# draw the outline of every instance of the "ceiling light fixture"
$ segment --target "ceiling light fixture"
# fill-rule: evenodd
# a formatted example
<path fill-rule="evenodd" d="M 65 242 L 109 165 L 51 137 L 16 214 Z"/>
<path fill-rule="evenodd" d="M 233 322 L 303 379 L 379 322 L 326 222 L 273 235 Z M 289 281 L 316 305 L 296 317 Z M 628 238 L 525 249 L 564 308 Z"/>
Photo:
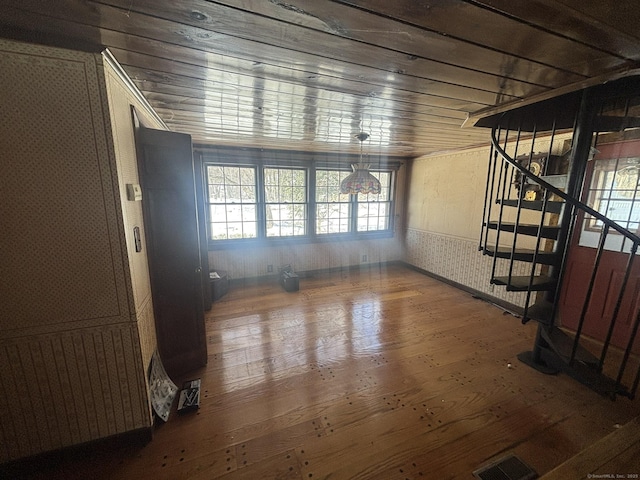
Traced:
<path fill-rule="evenodd" d="M 370 164 L 363 164 L 363 142 L 369 138 L 368 133 L 360 133 L 354 137 L 360 141 L 360 156 L 358 164 L 352 164 L 353 173 L 347 176 L 340 184 L 340 190 L 342 194 L 379 194 L 381 190 L 381 186 L 380 181 L 369 172 Z"/>

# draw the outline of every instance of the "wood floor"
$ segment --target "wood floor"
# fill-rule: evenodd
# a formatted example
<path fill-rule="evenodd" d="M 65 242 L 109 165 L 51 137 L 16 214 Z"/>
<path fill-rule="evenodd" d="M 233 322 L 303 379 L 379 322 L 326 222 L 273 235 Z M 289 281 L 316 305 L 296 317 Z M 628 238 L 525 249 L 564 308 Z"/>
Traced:
<path fill-rule="evenodd" d="M 190 378 L 202 377 L 203 393 L 200 411 L 182 416 L 173 413 L 167 423 L 155 429 L 154 440 L 144 447 L 94 453 L 40 473 L 42 478 L 229 479 L 471 479 L 473 470 L 512 452 L 542 475 L 639 415 L 638 403 L 623 398 L 613 402 L 594 393 L 564 375 L 545 376 L 516 361 L 516 354 L 532 346 L 535 327 L 459 290 L 399 265 L 318 275 L 300 280 L 300 292 L 288 294 L 276 283 L 231 288 L 207 316 L 209 364 Z"/>

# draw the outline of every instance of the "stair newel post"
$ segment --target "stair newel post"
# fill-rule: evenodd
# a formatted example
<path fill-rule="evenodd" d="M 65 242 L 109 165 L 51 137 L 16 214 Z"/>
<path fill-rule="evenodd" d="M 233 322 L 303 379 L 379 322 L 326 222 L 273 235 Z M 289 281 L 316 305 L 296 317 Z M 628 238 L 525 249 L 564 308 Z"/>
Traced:
<path fill-rule="evenodd" d="M 531 359 L 534 364 L 538 366 L 545 366 L 546 364 L 542 356 L 543 347 L 544 348 L 548 346 L 542 335 L 542 329 L 545 327 L 539 322 L 536 331 L 536 335 L 531 355 Z M 527 364 L 526 357 L 526 351 L 518 357 Z M 557 373 L 557 371 L 550 371 L 547 373 Z"/>
<path fill-rule="evenodd" d="M 575 120 L 566 193 L 575 198 L 580 198 L 581 190 L 591 146 L 597 107 L 591 99 L 590 89 L 586 89 L 582 96 L 580 108 Z M 558 299 L 561 287 L 561 282 L 567 257 L 569 244 L 575 227 L 577 212 L 573 205 L 565 205 L 559 220 L 560 227 L 556 243 L 555 251 L 561 254 L 562 260 L 559 267 L 551 267 L 549 273 L 550 277 L 556 279 L 556 288 L 553 294 L 553 298 L 549 299 L 552 303 L 551 329 L 554 328 L 554 321 L 558 307 Z M 539 323 L 536 335 L 531 360 L 540 369 L 545 369 L 545 363 L 542 357 L 542 352 L 548 345 L 542 336 L 543 325 Z"/>
<path fill-rule="evenodd" d="M 584 179 L 593 139 L 594 126 L 597 110 L 597 105 L 588 89 L 583 94 L 579 111 L 575 122 L 570 159 L 566 193 L 570 196 L 577 199 L 581 198 L 582 186 Z"/>
<path fill-rule="evenodd" d="M 592 145 L 594 126 L 598 107 L 592 97 L 591 90 L 587 88 L 582 95 L 580 106 L 574 123 L 572 145 L 569 161 L 569 171 L 567 177 L 566 195 L 580 200 L 589 156 Z M 577 216 L 574 208 L 565 204 L 559 220 L 559 232 L 556 244 L 556 251 L 564 255 L 563 264 L 560 269 L 556 268 L 550 268 L 550 276 L 558 280 L 558 286 L 564 265 L 564 261 L 571 240 L 571 236 Z M 557 302 L 557 294 L 552 300 L 555 309 Z"/>
<path fill-rule="evenodd" d="M 556 240 L 556 251 L 561 249 L 561 260 L 558 267 L 550 267 L 549 274 L 556 282 L 555 290 L 547 292 L 546 298 L 552 305 L 551 317 L 552 327 L 559 307 L 559 302 L 555 300 L 559 299 L 563 278 L 568 257 L 568 244 L 565 245 Z M 578 212 L 576 207 L 572 204 L 565 204 L 563 211 L 563 215 L 567 215 L 570 219 L 569 226 L 566 236 L 565 242 L 568 242 L 573 236 L 574 229 L 577 221 Z M 559 238 L 561 232 L 559 232 Z"/>

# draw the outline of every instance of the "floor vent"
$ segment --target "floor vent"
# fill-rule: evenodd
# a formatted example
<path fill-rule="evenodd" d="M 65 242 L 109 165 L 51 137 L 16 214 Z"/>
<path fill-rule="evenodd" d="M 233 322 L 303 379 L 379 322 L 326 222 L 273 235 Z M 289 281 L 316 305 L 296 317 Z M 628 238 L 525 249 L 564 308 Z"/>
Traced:
<path fill-rule="evenodd" d="M 517 456 L 510 455 L 483 467 L 473 472 L 473 474 L 477 479 L 484 480 L 532 480 L 538 478 L 537 473 L 523 462 Z"/>

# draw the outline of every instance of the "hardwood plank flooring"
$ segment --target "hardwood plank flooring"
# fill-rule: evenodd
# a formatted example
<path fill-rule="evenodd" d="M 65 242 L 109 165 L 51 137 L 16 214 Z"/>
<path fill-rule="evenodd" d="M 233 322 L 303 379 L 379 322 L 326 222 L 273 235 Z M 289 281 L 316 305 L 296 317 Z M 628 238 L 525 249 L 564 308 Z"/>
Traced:
<path fill-rule="evenodd" d="M 542 475 L 639 415 L 638 403 L 623 398 L 614 402 L 599 396 L 566 376 L 545 376 L 518 362 L 515 354 L 531 348 L 535 332 L 533 322 L 524 326 L 516 318 L 453 287 L 398 265 L 367 269 L 320 274 L 300 280 L 300 292 L 287 293 L 275 282 L 235 287 L 214 305 L 207 317 L 209 360 L 207 367 L 181 380 L 201 377 L 203 387 L 200 411 L 184 415 L 173 413 L 167 423 L 156 427 L 153 441 L 144 447 L 123 447 L 70 460 L 39 472 L 35 478 L 238 479 L 411 479 L 472 478 L 471 472 L 496 458 L 513 452 Z"/>

